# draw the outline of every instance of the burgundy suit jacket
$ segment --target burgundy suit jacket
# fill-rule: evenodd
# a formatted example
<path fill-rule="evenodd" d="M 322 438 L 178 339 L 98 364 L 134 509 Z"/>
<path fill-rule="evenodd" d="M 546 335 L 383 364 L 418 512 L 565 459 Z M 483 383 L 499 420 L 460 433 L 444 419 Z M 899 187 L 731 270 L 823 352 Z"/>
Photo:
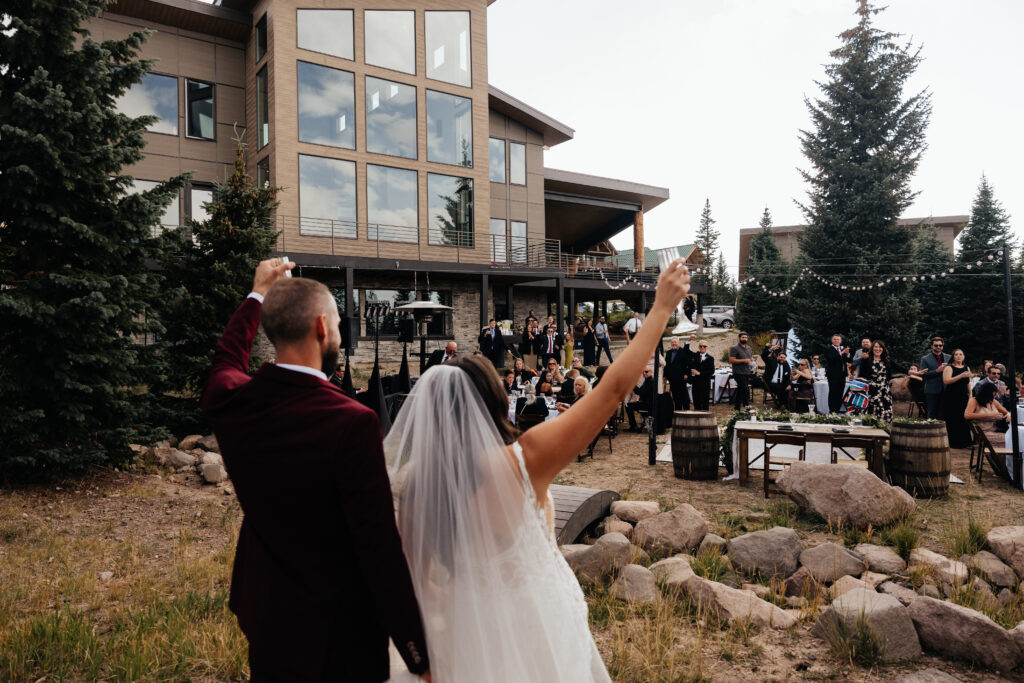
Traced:
<path fill-rule="evenodd" d="M 258 328 L 261 303 L 248 297 L 233 315 L 219 343 L 203 400 L 203 409 L 216 434 L 226 466 L 244 514 L 233 569 L 230 604 L 257 660 L 279 671 L 294 672 L 294 678 L 381 682 L 389 677 L 388 636 L 392 638 L 411 672 L 420 674 L 429 668 L 422 621 L 396 525 L 376 413 L 345 396 L 337 387 L 317 377 L 266 364 L 251 378 L 247 372 L 250 348 Z"/>

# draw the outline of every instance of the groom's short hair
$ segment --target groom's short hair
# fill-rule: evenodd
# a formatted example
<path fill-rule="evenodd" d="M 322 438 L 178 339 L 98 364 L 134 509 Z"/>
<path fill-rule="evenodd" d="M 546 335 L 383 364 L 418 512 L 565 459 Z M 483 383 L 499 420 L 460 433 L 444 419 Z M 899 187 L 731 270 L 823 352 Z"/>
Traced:
<path fill-rule="evenodd" d="M 333 298 L 327 287 L 318 281 L 306 278 L 289 278 L 280 280 L 272 286 L 265 297 L 261 312 L 261 321 L 268 338 L 275 346 L 281 343 L 293 343 L 301 341 L 309 334 L 313 320 L 326 313 Z"/>

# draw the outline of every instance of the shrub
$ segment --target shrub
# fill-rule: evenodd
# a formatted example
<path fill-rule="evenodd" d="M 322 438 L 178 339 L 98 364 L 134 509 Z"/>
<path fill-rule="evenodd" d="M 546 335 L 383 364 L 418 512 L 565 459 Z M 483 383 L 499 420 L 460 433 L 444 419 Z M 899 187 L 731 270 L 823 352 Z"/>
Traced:
<path fill-rule="evenodd" d="M 895 550 L 905 561 L 909 561 L 910 552 L 919 545 L 920 535 L 909 518 L 905 518 L 892 523 L 880 530 L 879 537 L 883 545 L 892 546 Z"/>

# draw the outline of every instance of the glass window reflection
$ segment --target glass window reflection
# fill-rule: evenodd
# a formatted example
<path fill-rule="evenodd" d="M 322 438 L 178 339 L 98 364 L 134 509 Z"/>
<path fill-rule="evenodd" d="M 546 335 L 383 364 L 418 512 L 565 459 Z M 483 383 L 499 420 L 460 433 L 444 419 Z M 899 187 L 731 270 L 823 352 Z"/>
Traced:
<path fill-rule="evenodd" d="M 528 245 L 527 238 L 527 226 L 526 222 L 518 221 L 510 221 L 509 249 L 511 262 L 518 264 L 526 264 L 528 253 L 527 249 Z"/>
<path fill-rule="evenodd" d="M 336 56 L 348 60 L 354 60 L 353 31 L 353 10 L 297 9 L 297 44 L 299 48 Z"/>
<path fill-rule="evenodd" d="M 469 87 L 471 82 L 470 13 L 465 11 L 425 11 L 426 66 L 426 77 Z"/>
<path fill-rule="evenodd" d="M 190 187 L 190 216 L 194 221 L 203 222 L 209 219 L 210 215 L 206 207 L 206 205 L 213 200 L 213 192 L 212 188 L 196 187 Z"/>
<path fill-rule="evenodd" d="M 365 63 L 415 75 L 415 11 L 388 11 L 368 10 L 364 12 Z"/>
<path fill-rule="evenodd" d="M 395 307 L 406 303 L 412 299 L 428 301 L 442 305 L 451 306 L 452 296 L 451 290 L 428 290 L 424 291 L 369 289 L 364 291 L 364 305 L 360 313 L 364 317 L 366 336 L 373 336 L 377 331 L 376 325 L 378 320 L 380 325 L 379 334 L 384 335 L 398 335 L 398 314 L 394 311 Z M 449 310 L 433 314 L 431 321 L 427 325 L 427 335 L 432 336 L 442 336 L 446 334 L 446 324 L 450 314 Z M 375 318 L 365 315 L 366 310 L 365 303 L 390 302 L 388 314 L 379 318 Z M 343 298 L 338 307 L 343 310 Z"/>
<path fill-rule="evenodd" d="M 214 85 L 205 82 L 190 80 L 186 80 L 186 136 L 214 141 Z"/>
<path fill-rule="evenodd" d="M 507 263 L 506 227 L 506 223 L 505 219 L 500 219 L 490 218 L 490 257 L 492 263 Z"/>
<path fill-rule="evenodd" d="M 268 85 L 267 67 L 265 66 L 257 73 L 257 148 L 261 149 L 269 143 L 269 118 Z"/>
<path fill-rule="evenodd" d="M 416 171 L 367 164 L 367 191 L 368 235 L 370 240 L 377 240 L 414 243 L 418 243 L 418 192 Z"/>
<path fill-rule="evenodd" d="M 175 194 L 169 205 L 165 208 L 164 212 L 156 226 L 154 226 L 156 235 L 166 228 L 178 227 L 181 223 L 180 218 L 180 194 Z M 161 183 L 157 181 L 134 179 L 128 190 L 129 194 L 135 194 L 152 190 L 156 188 Z"/>
<path fill-rule="evenodd" d="M 520 143 L 509 142 L 509 179 L 511 184 L 526 185 L 526 162 L 525 145 Z"/>
<path fill-rule="evenodd" d="M 417 158 L 416 143 L 416 91 L 415 87 L 366 76 L 366 124 L 367 150 L 371 152 L 414 159 Z"/>
<path fill-rule="evenodd" d="M 490 180 L 493 182 L 506 183 L 506 143 L 504 139 L 497 139 L 491 138 L 489 141 L 489 152 Z"/>
<path fill-rule="evenodd" d="M 154 116 L 159 118 L 148 127 L 149 132 L 178 135 L 178 78 L 151 73 L 144 76 L 141 82 L 135 84 L 117 100 L 117 110 L 131 117 Z"/>
<path fill-rule="evenodd" d="M 255 61 L 258 63 L 267 52 L 267 18 L 265 13 L 255 26 Z"/>
<path fill-rule="evenodd" d="M 257 187 L 264 188 L 270 187 L 270 170 L 269 155 L 260 160 L 257 164 Z"/>
<path fill-rule="evenodd" d="M 356 217 L 355 162 L 305 155 L 299 155 L 300 235 L 329 236 L 352 238 L 357 236 Z"/>
<path fill-rule="evenodd" d="M 427 155 L 428 161 L 472 167 L 472 103 L 470 99 L 428 90 L 426 94 L 427 116 Z"/>
<path fill-rule="evenodd" d="M 428 187 L 429 243 L 444 246 L 456 246 L 470 248 L 474 247 L 473 218 L 473 179 L 436 174 L 428 174 Z"/>
<path fill-rule="evenodd" d="M 355 149 L 354 75 L 349 72 L 299 61 L 298 66 L 299 141 L 351 149 Z"/>

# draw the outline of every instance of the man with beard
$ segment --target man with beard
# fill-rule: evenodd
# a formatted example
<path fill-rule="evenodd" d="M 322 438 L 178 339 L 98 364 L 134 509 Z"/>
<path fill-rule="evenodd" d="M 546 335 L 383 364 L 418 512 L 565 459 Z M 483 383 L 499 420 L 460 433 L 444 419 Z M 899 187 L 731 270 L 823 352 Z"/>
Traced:
<path fill-rule="evenodd" d="M 377 414 L 344 395 L 325 376 L 336 367 L 340 346 L 339 315 L 333 296 L 322 283 L 302 278 L 282 278 L 292 265 L 273 258 L 258 264 L 252 291 L 232 317 L 218 345 L 203 401 L 203 410 L 213 429 L 244 515 L 236 549 L 229 605 L 249 643 L 249 662 L 253 681 L 385 681 L 389 676 L 388 639 L 394 642 L 410 671 L 429 680 L 427 650 L 421 616 L 395 521 Z M 276 351 L 276 364 L 264 364 L 252 378 L 248 373 L 250 348 L 261 322 Z M 359 620 L 338 619 L 342 614 L 359 614 Z"/>

